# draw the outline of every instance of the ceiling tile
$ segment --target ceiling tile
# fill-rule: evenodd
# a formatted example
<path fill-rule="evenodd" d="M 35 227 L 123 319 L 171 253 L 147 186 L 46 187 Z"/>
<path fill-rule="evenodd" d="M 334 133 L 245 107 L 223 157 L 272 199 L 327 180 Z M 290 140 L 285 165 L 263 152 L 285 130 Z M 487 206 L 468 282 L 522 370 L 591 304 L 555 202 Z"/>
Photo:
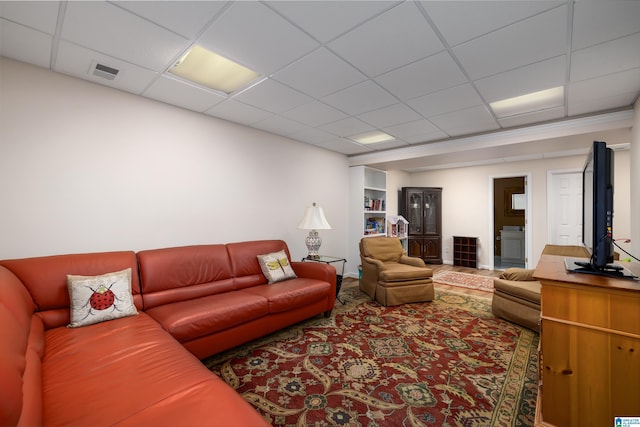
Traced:
<path fill-rule="evenodd" d="M 480 93 L 487 102 L 492 102 L 510 98 L 565 85 L 566 73 L 566 55 L 557 57 L 544 61 L 475 81 L 474 83 Z"/>
<path fill-rule="evenodd" d="M 292 120 L 278 116 L 272 116 L 264 120 L 253 124 L 252 127 L 267 131 L 273 133 L 281 135 L 289 135 L 300 131 L 306 128 L 306 126 Z"/>
<path fill-rule="evenodd" d="M 424 8 L 449 45 L 453 46 L 486 34 L 564 3 L 564 1 L 504 1 L 499 3 L 499 7 L 494 7 L 486 1 L 421 1 L 420 3 Z"/>
<path fill-rule="evenodd" d="M 487 76 L 565 54 L 567 42 L 567 7 L 563 6 L 533 17 L 458 46 L 452 50 L 473 80 Z"/>
<path fill-rule="evenodd" d="M 308 1 L 270 1 L 268 4 L 319 41 L 327 42 L 393 5 L 395 1 Z"/>
<path fill-rule="evenodd" d="M 570 84 L 569 89 L 569 115 L 579 114 L 623 106 L 628 106 L 635 101 L 639 94 L 640 82 L 640 68 L 630 70 Z"/>
<path fill-rule="evenodd" d="M 369 131 L 375 129 L 367 124 L 355 118 L 350 117 L 345 119 L 325 125 L 321 126 L 320 129 L 331 133 L 337 136 L 344 137 L 350 136 Z"/>
<path fill-rule="evenodd" d="M 270 79 L 266 79 L 233 97 L 242 102 L 277 114 L 289 110 L 313 100 L 311 98 L 280 83 Z"/>
<path fill-rule="evenodd" d="M 572 36 L 572 49 L 576 50 L 608 41 L 640 31 L 640 1 L 615 1 L 615 7 L 612 7 L 612 2 L 604 1 L 578 1 L 574 3 L 573 31 Z"/>
<path fill-rule="evenodd" d="M 518 126 L 535 123 L 539 123 L 564 117 L 564 107 L 556 107 L 541 111 L 513 116 L 501 119 L 498 119 L 499 124 L 504 128 Z"/>
<path fill-rule="evenodd" d="M 50 68 L 52 36 L 49 35 L 0 18 L 0 55 L 45 68 Z"/>
<path fill-rule="evenodd" d="M 332 42 L 327 46 L 369 76 L 376 76 L 442 50 L 444 47 L 421 13 L 413 2 L 406 2 L 369 21 Z"/>
<path fill-rule="evenodd" d="M 225 97 L 199 87 L 163 75 L 151 85 L 148 89 L 144 91 L 143 96 L 179 106 L 193 111 L 202 112 L 223 101 Z"/>
<path fill-rule="evenodd" d="M 232 99 L 228 99 L 206 111 L 205 114 L 242 124 L 246 125 L 250 125 L 270 117 L 272 113 L 267 112 L 258 108 L 242 103 Z"/>
<path fill-rule="evenodd" d="M 336 121 L 347 117 L 347 115 L 329 106 L 318 101 L 314 101 L 303 105 L 282 113 L 282 116 L 292 119 L 310 126 L 316 126 Z"/>
<path fill-rule="evenodd" d="M 332 53 L 325 49 L 321 48 L 299 60 L 273 75 L 273 78 L 315 98 L 319 98 L 338 91 L 360 82 L 367 80 L 365 76 L 353 67 Z"/>
<path fill-rule="evenodd" d="M 473 87 L 469 83 L 458 86 L 427 95 L 407 101 L 408 104 L 423 116 L 428 118 L 432 116 L 463 109 L 482 104 L 482 100 Z"/>
<path fill-rule="evenodd" d="M 357 117 L 377 128 L 395 125 L 421 119 L 420 115 L 404 104 L 397 104 L 362 114 Z"/>
<path fill-rule="evenodd" d="M 5 18 L 16 23 L 53 35 L 55 32 L 60 5 L 60 1 L 0 1 L 0 17 Z"/>
<path fill-rule="evenodd" d="M 336 136 L 328 132 L 313 128 L 308 128 L 301 131 L 291 134 L 291 138 L 301 141 L 313 144 L 317 144 L 326 141 L 335 140 Z"/>
<path fill-rule="evenodd" d="M 579 81 L 595 77 L 602 75 L 609 74 L 640 67 L 640 32 L 636 34 L 598 45 L 573 52 L 571 66 L 571 81 Z"/>
<path fill-rule="evenodd" d="M 438 137 L 446 137 L 446 134 L 443 133 L 429 121 L 425 119 L 422 119 L 394 126 L 391 126 L 383 128 L 384 131 L 398 138 L 405 140 L 409 140 L 413 137 L 420 135 L 438 135 Z"/>
<path fill-rule="evenodd" d="M 257 72 L 268 75 L 289 64 L 301 56 L 317 48 L 319 44 L 262 3 L 252 1 L 242 2 L 234 2 L 202 35 L 199 39 L 198 44 L 221 55 L 233 60 Z"/>
<path fill-rule="evenodd" d="M 427 58 L 423 59 L 411 64 L 380 76 L 375 79 L 378 83 L 402 100 L 413 98 L 464 83 L 467 79 L 457 65 L 453 60 L 448 52 L 442 52 Z"/>
<path fill-rule="evenodd" d="M 65 40 L 156 71 L 162 71 L 188 47 L 189 43 L 186 39 L 134 15 L 112 4 L 100 2 L 68 2 L 61 37 Z"/>
<path fill-rule="evenodd" d="M 323 101 L 348 114 L 355 115 L 381 108 L 398 102 L 394 97 L 371 81 L 364 82 L 330 95 L 323 98 Z"/>
<path fill-rule="evenodd" d="M 158 1 L 152 2 L 147 0 L 143 1 L 135 1 L 128 0 L 124 1 L 116 1 L 115 4 L 136 14 L 152 21 L 189 39 L 195 38 L 202 30 L 207 23 L 222 9 L 225 4 L 224 2 L 211 1 Z"/>
<path fill-rule="evenodd" d="M 477 106 L 466 109 L 432 117 L 429 120 L 449 135 L 453 136 L 476 133 L 497 129 L 499 126 L 484 106 Z"/>
<path fill-rule="evenodd" d="M 137 94 L 140 94 L 159 74 L 145 68 L 139 67 L 112 57 L 63 41 L 61 41 L 59 45 L 55 67 L 55 71 L 70 75 L 106 86 L 113 87 L 125 91 Z M 99 63 L 119 70 L 116 79 L 110 80 L 90 74 L 90 69 L 94 61 Z"/>
<path fill-rule="evenodd" d="M 350 140 L 342 138 L 337 138 L 335 139 L 314 144 L 314 145 L 330 150 L 349 155 L 361 154 L 367 152 L 371 150 L 360 144 L 358 144 Z"/>

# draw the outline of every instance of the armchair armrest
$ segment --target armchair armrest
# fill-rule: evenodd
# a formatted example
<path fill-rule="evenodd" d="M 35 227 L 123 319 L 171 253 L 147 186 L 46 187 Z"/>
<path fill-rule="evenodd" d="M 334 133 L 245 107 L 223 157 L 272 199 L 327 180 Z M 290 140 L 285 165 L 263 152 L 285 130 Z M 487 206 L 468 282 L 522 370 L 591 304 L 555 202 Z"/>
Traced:
<path fill-rule="evenodd" d="M 361 257 L 363 263 L 371 264 L 370 265 L 378 270 L 383 270 L 386 268 L 383 262 L 379 260 L 373 258 L 367 257 Z"/>
<path fill-rule="evenodd" d="M 421 258 L 415 257 L 411 257 L 406 255 L 402 255 L 399 260 L 399 263 L 404 264 L 411 265 L 417 267 L 422 267 L 422 268 L 426 267 L 425 263 L 424 262 Z"/>

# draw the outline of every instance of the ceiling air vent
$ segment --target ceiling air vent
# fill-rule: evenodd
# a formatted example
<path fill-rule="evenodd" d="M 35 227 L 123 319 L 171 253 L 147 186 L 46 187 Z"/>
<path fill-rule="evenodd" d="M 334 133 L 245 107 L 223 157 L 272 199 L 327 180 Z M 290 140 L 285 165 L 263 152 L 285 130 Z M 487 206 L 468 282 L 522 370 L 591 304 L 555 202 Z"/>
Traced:
<path fill-rule="evenodd" d="M 117 76 L 120 70 L 95 62 L 94 62 L 90 70 L 90 74 L 99 77 L 109 80 L 114 80 Z"/>

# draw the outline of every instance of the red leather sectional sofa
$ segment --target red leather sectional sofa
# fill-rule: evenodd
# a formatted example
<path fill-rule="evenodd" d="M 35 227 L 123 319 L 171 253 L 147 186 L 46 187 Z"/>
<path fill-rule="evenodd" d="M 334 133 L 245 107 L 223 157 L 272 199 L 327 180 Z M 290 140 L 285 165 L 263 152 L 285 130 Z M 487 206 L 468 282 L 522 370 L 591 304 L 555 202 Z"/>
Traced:
<path fill-rule="evenodd" d="M 331 312 L 335 302 L 336 271 L 333 267 L 319 263 L 290 262 L 298 278 L 268 285 L 257 260 L 257 255 L 284 250 L 291 259 L 285 241 L 270 240 L 219 245 L 190 246 L 143 251 L 136 254 L 132 251 L 67 255 L 0 261 L 0 425 L 39 426 L 75 425 L 80 426 L 255 426 L 268 425 L 260 415 L 229 386 L 203 366 L 199 359 L 238 345 L 318 314 Z M 66 280 L 68 274 L 91 276 L 126 269 L 132 268 L 132 295 L 139 314 L 77 328 L 66 328 L 70 320 L 69 299 Z"/>

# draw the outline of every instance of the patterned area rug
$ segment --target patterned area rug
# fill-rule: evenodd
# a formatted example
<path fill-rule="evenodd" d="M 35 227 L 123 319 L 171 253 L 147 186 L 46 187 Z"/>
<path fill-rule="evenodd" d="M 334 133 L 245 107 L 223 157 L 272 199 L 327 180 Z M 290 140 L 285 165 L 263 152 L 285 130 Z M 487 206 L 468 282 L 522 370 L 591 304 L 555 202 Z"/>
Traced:
<path fill-rule="evenodd" d="M 435 273 L 434 274 L 432 280 L 436 283 L 440 283 L 448 285 L 462 287 L 484 291 L 492 292 L 494 288 L 493 283 L 493 277 L 484 276 L 473 274 L 450 271 L 440 271 Z"/>
<path fill-rule="evenodd" d="M 229 384 L 261 412 L 273 426 L 488 426 L 533 426 L 537 388 L 537 334 L 492 316 L 490 309 L 490 300 L 438 289 L 434 302 L 388 307 L 379 305 L 360 292 L 356 285 L 343 288 L 341 295 L 348 303 L 344 305 L 337 304 L 331 318 L 316 317 L 280 332 L 205 360 L 205 365 Z"/>

